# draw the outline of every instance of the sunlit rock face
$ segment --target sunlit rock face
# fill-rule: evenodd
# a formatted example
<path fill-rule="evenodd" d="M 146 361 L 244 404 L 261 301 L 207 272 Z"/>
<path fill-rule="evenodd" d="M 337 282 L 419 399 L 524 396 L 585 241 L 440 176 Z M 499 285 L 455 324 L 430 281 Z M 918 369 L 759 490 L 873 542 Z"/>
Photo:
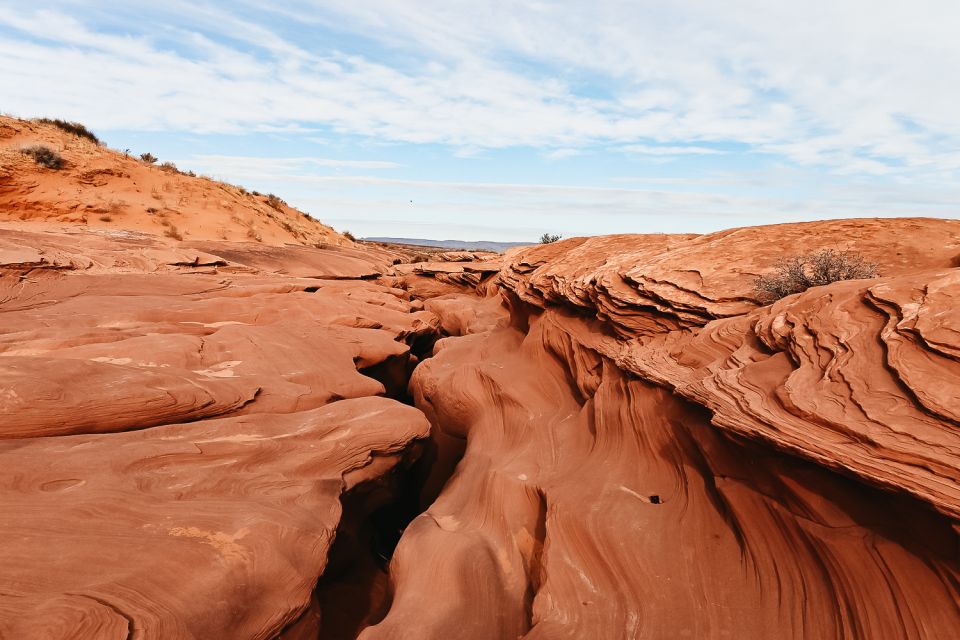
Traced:
<path fill-rule="evenodd" d="M 7 230 L 0 238 L 0 465 L 4 469 L 0 483 L 0 638 L 271 638 L 291 629 L 318 634 L 318 617 L 311 614 L 312 593 L 341 520 L 342 494 L 385 478 L 417 457 L 416 443 L 427 437 L 429 425 L 421 411 L 384 396 L 395 383 L 386 373 L 397 370 L 403 384 L 416 359 L 410 345 L 436 334 L 436 318 L 402 292 L 363 280 L 382 269 L 378 255 L 334 248 L 287 252 L 266 265 L 261 246 L 210 242 L 203 251 L 145 236 L 117 237 L 78 231 L 72 234 Z"/>

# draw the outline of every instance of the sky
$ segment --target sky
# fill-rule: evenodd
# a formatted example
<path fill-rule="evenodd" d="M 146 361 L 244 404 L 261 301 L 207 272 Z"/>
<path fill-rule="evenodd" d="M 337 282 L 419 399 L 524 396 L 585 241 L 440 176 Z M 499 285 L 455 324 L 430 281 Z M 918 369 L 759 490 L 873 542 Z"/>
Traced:
<path fill-rule="evenodd" d="M 187 169 L 279 196 L 329 225 L 363 236 L 530 242 L 546 232 L 569 236 L 615 233 L 704 232 L 740 226 L 827 218 L 906 216 L 960 217 L 960 171 L 960 3 L 953 0 L 809 0 L 805 2 L 754 0 L 513 1 L 488 0 L 212 1 L 0 0 L 0 112 L 21 117 L 55 117 L 84 122 L 113 148 L 152 153 Z"/>

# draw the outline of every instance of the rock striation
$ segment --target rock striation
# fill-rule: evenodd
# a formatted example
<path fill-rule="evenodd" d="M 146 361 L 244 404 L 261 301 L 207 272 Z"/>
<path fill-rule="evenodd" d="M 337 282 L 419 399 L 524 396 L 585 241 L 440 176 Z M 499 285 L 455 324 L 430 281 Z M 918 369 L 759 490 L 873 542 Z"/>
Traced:
<path fill-rule="evenodd" d="M 664 638 L 669 637 L 948 638 L 960 624 L 958 517 L 960 481 L 956 415 L 960 369 L 955 298 L 960 222 L 904 219 L 840 221 L 734 230 L 706 236 L 627 236 L 581 239 L 509 251 L 495 280 L 505 300 L 500 315 L 466 324 L 455 316 L 478 306 L 476 293 L 455 311 L 452 303 L 432 307 L 452 336 L 437 343 L 434 357 L 417 367 L 410 386 L 417 405 L 430 419 L 437 448 L 456 461 L 456 472 L 427 510 L 408 527 L 390 569 L 395 593 L 389 614 L 361 638 Z M 800 252 L 818 248 L 855 248 L 880 264 L 881 278 L 819 287 L 764 308 L 753 298 L 753 278 L 772 266 L 786 245 Z"/>
<path fill-rule="evenodd" d="M 0 491 L 0 638 L 272 638 L 295 633 L 317 636 L 322 621 L 312 593 L 341 523 L 341 498 L 380 483 L 416 460 L 429 425 L 421 412 L 391 398 L 417 360 L 416 350 L 437 333 L 437 318 L 402 291 L 370 282 L 388 263 L 381 254 L 336 246 L 276 256 L 260 244 L 206 243 L 202 249 L 142 234 L 80 231 L 68 233 L 5 230 L 0 233 L 0 462 L 4 470 Z M 386 485 L 361 507 L 366 514 L 391 497 Z"/>
<path fill-rule="evenodd" d="M 960 626 L 960 222 L 927 219 L 849 220 L 738 229 L 707 235 L 627 235 L 571 239 L 494 255 L 466 252 L 418 253 L 348 240 L 238 190 L 226 204 L 201 204 L 221 185 L 136 162 L 41 124 L 0 119 L 0 349 L 0 638 L 474 639 L 515 638 L 950 638 Z M 765 306 L 755 298 L 753 282 L 785 255 L 825 248 L 855 250 L 879 265 L 879 277 L 821 286 Z M 86 211 L 111 193 L 142 193 L 159 176 L 170 183 L 184 221 L 179 239 L 137 212 L 95 221 Z M 69 165 L 56 173 L 35 167 L 15 147 L 28 138 L 58 145 Z M 258 240 L 230 227 L 231 211 L 270 231 Z M 125 174 L 86 174 L 103 161 Z"/>

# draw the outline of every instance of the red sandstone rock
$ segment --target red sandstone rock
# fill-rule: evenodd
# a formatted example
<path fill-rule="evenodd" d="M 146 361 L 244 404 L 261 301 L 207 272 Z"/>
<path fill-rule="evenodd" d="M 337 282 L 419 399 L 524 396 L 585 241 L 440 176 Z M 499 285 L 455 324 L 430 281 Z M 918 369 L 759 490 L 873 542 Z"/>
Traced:
<path fill-rule="evenodd" d="M 272 638 L 306 611 L 340 517 L 339 495 L 357 480 L 349 475 L 370 465 L 374 454 L 394 465 L 410 442 L 427 434 L 427 424 L 419 412 L 389 399 L 367 397 L 285 415 L 261 414 L 166 426 L 126 433 L 0 441 L 0 465 L 4 470 L 0 500 L 0 566 L 0 636 L 7 638 Z"/>
<path fill-rule="evenodd" d="M 361 638 L 656 638 L 671 637 L 950 638 L 960 626 L 958 531 L 960 465 L 956 426 L 960 373 L 955 270 L 946 271 L 960 247 L 960 222 L 898 220 L 828 222 L 737 230 L 699 237 L 654 236 L 578 239 L 510 252 L 499 277 L 512 327 L 491 318 L 437 344 L 436 355 L 416 369 L 411 386 L 417 405 L 430 417 L 437 449 L 464 456 L 441 494 L 407 530 L 390 570 L 396 593 L 388 616 Z M 880 263 L 879 279 L 836 283 L 760 308 L 753 299 L 752 278 L 774 264 L 786 245 L 798 253 L 819 248 L 854 248 Z M 441 326 L 465 327 L 459 316 L 478 302 L 447 296 L 427 306 L 441 316 Z"/>
<path fill-rule="evenodd" d="M 276 247 L 254 242 L 176 241 L 127 229 L 47 231 L 39 224 L 0 227 L 0 637 L 5 638 L 592 638 L 946 638 L 960 628 L 960 440 L 960 321 L 956 311 L 960 222 L 910 219 L 839 221 L 733 230 L 709 235 L 610 236 L 515 249 L 501 259 L 440 254 L 412 265 L 405 254 L 370 246 Z M 880 263 L 880 277 L 817 288 L 764 307 L 753 298 L 753 278 L 772 267 L 786 247 L 797 253 L 820 248 L 851 248 Z M 386 576 L 373 553 L 366 515 L 397 496 L 402 477 L 415 478 L 423 513 L 406 528 Z M 378 395 L 402 398 L 411 369 L 438 334 L 433 357 L 419 364 L 408 387 L 417 409 Z"/>

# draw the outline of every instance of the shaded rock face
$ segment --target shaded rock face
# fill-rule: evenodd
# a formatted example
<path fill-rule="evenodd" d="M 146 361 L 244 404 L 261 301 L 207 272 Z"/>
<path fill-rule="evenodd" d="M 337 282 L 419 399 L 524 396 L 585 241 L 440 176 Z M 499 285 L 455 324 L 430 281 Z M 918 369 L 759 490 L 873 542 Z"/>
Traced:
<path fill-rule="evenodd" d="M 452 337 L 437 343 L 435 356 L 418 367 L 410 385 L 417 404 L 431 420 L 433 441 L 463 457 L 435 502 L 406 531 L 390 569 L 395 591 L 388 615 L 361 638 L 670 638 L 679 637 L 950 638 L 960 626 L 957 427 L 958 364 L 953 259 L 957 253 L 960 223 L 944 221 L 900 220 L 838 222 L 739 230 L 706 236 L 629 236 L 581 239 L 509 252 L 497 278 L 505 303 L 499 315 L 484 317 L 484 302 L 449 294 L 427 301 Z M 761 308 L 753 297 L 753 278 L 775 263 L 781 242 L 803 249 L 854 246 L 881 264 L 882 279 L 837 283 Z"/>
<path fill-rule="evenodd" d="M 281 248 L 232 242 L 168 242 L 135 234 L 2 232 L 0 242 L 0 638 L 25 638 L 948 638 L 960 627 L 960 468 L 957 443 L 960 336 L 956 304 L 960 222 L 928 220 L 860 220 L 735 230 L 704 236 L 621 236 L 568 240 L 462 263 L 446 259 L 402 265 L 387 248 Z M 832 284 L 761 307 L 753 297 L 753 279 L 782 257 L 783 248 L 855 248 L 880 265 L 880 278 Z"/>
<path fill-rule="evenodd" d="M 412 384 L 419 407 L 424 408 L 436 431 L 466 440 L 466 453 L 438 500 L 406 530 L 391 569 L 396 591 L 390 614 L 362 638 L 465 637 L 473 638 L 856 637 L 941 637 L 958 625 L 956 536 L 948 520 L 918 500 L 890 495 L 771 448 L 728 437 L 711 425 L 708 412 L 622 371 L 578 340 L 596 330 L 583 321 L 550 309 L 530 319 L 527 333 L 508 327 L 442 344 L 436 356 L 417 368 Z M 436 597 L 438 583 L 444 585 L 444 598 Z"/>

